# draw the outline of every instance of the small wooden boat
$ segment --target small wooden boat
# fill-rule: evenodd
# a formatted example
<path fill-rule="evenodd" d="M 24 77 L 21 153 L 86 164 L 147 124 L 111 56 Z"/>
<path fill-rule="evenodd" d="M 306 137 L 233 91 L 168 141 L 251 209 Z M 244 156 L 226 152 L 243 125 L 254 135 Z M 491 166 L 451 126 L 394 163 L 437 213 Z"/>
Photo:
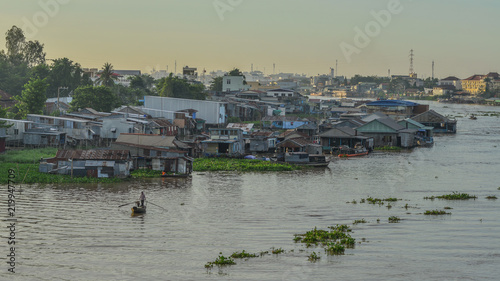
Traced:
<path fill-rule="evenodd" d="M 338 156 L 339 158 L 352 157 L 363 156 L 368 154 L 368 150 L 364 147 L 361 145 L 357 145 L 353 148 L 345 148 L 341 149 L 341 151 Z"/>
<path fill-rule="evenodd" d="M 131 209 L 133 215 L 136 214 L 141 214 L 146 213 L 146 207 L 145 205 L 143 206 L 133 206 Z"/>

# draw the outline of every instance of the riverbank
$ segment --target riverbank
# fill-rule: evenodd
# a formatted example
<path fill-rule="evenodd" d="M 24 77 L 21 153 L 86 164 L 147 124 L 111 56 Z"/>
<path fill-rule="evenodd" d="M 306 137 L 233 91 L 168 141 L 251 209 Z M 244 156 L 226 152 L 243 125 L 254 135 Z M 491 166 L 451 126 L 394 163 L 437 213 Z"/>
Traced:
<path fill-rule="evenodd" d="M 3 174 L 7 174 L 10 169 L 14 170 L 16 174 L 17 183 L 32 184 L 38 183 L 42 184 L 65 183 L 114 183 L 129 180 L 130 178 L 103 178 L 81 177 L 72 177 L 67 175 L 51 174 L 43 173 L 39 172 L 39 165 L 38 163 L 41 158 L 50 158 L 55 156 L 57 152 L 57 148 L 42 148 L 38 149 L 11 150 L 0 156 L 0 170 Z M 303 167 L 289 164 L 281 164 L 267 161 L 243 159 L 215 158 L 199 158 L 194 160 L 193 167 L 193 171 L 197 171 L 201 172 L 208 171 L 233 171 L 244 172 L 291 171 L 303 169 Z M 160 178 L 162 171 L 146 170 L 136 170 L 131 172 L 131 178 L 140 179 L 141 178 Z M 4 177 L 0 179 L 0 184 L 8 184 L 8 178 Z"/>

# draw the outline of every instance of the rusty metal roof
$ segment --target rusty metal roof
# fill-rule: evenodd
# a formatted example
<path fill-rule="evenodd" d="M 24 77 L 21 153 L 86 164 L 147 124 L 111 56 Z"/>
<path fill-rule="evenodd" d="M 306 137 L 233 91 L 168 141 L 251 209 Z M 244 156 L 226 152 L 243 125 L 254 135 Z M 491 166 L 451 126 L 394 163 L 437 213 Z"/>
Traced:
<path fill-rule="evenodd" d="M 129 159 L 130 155 L 129 150 L 59 150 L 57 153 L 55 158 L 60 159 L 68 159 L 89 160 L 125 160 Z"/>

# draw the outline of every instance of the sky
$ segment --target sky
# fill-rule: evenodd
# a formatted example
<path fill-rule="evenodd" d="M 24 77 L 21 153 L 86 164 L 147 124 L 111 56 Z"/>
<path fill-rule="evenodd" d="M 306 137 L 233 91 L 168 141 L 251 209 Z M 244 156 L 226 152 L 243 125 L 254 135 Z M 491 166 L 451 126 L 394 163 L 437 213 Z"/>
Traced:
<path fill-rule="evenodd" d="M 500 0 L 250 0 L 2 0 L 0 4 L 0 31 L 2 35 L 14 25 L 23 29 L 28 40 L 37 40 L 44 44 L 48 59 L 67 57 L 85 67 L 101 68 L 107 61 L 117 69 L 133 69 L 148 73 L 156 68 L 173 72 L 177 61 L 177 72 L 181 72 L 184 65 L 199 69 L 228 71 L 235 67 L 244 71 L 257 70 L 270 74 L 281 72 L 292 72 L 310 76 L 330 72 L 330 67 L 336 68 L 336 74 L 350 77 L 356 74 L 384 76 L 391 74 L 409 74 L 411 49 L 414 54 L 414 71 L 422 78 L 431 77 L 433 60 L 435 77 L 442 78 L 452 75 L 462 79 L 472 75 L 500 71 L 500 39 L 498 28 L 500 24 Z M 0 37 L 0 49 L 5 49 L 5 36 Z"/>

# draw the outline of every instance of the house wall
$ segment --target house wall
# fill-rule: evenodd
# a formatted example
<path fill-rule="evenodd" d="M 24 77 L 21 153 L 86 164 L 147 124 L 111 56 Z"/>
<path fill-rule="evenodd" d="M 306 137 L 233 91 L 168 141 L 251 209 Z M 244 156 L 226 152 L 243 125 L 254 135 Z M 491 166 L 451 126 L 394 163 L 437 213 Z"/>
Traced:
<path fill-rule="evenodd" d="M 364 131 L 363 135 L 367 137 L 372 137 L 373 139 L 373 146 L 375 147 L 388 146 L 397 146 L 397 140 L 398 134 L 396 133 L 365 133 Z"/>
<path fill-rule="evenodd" d="M 8 143 L 15 142 L 19 142 L 21 143 L 23 141 L 24 133 L 27 130 L 32 128 L 33 123 L 25 120 L 20 120 L 6 119 L 0 118 L 1 121 L 6 121 L 5 125 L 12 125 L 11 127 L 7 128 L 6 129 L 6 133 L 7 137 L 6 142 Z"/>
<path fill-rule="evenodd" d="M 112 139 L 116 139 L 122 133 L 135 133 L 134 128 L 134 124 L 130 122 L 127 122 L 126 118 L 108 118 L 103 120 L 103 123 L 102 128 L 100 131 L 100 136 L 101 138 Z M 114 127 L 116 131 L 112 132 L 112 130 Z"/>
<path fill-rule="evenodd" d="M 406 133 L 400 133 L 399 135 L 401 138 L 401 147 L 406 148 L 410 148 L 416 146 L 415 135 L 414 133 L 408 133 L 404 132 Z"/>
<path fill-rule="evenodd" d="M 245 91 L 250 89 L 250 85 L 244 84 L 244 77 L 242 76 L 223 76 L 222 89 L 223 92 L 238 91 Z"/>
<path fill-rule="evenodd" d="M 145 113 L 147 109 L 172 111 L 176 111 L 186 109 L 193 109 L 198 111 L 196 117 L 206 120 L 206 124 L 224 124 L 226 120 L 225 103 L 219 102 L 195 100 L 174 98 L 162 97 L 149 96 L 145 96 L 144 109 Z M 172 117 L 160 116 L 151 115 L 157 117 L 163 117 L 169 119 L 173 119 Z"/>
<path fill-rule="evenodd" d="M 250 142 L 250 152 L 267 152 L 269 149 L 269 143 L 267 139 L 251 139 Z"/>

